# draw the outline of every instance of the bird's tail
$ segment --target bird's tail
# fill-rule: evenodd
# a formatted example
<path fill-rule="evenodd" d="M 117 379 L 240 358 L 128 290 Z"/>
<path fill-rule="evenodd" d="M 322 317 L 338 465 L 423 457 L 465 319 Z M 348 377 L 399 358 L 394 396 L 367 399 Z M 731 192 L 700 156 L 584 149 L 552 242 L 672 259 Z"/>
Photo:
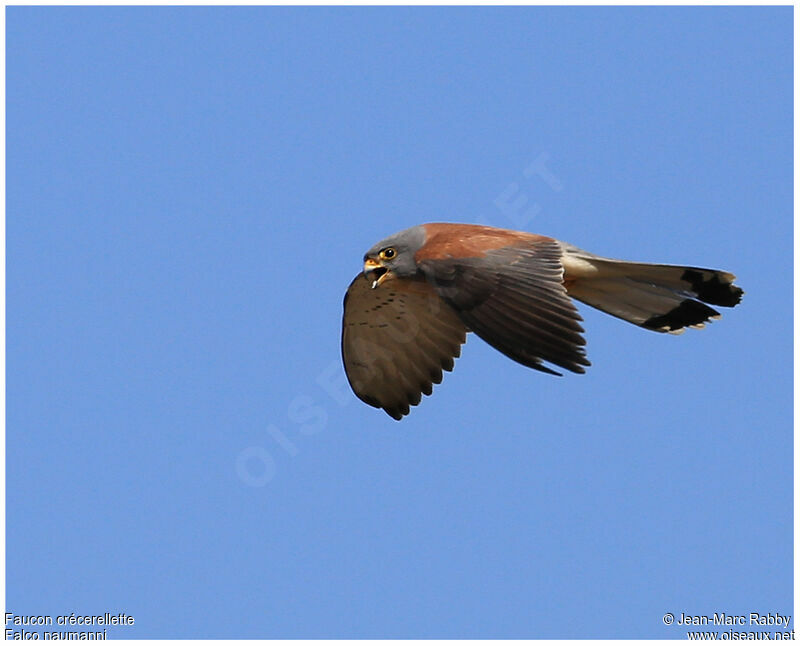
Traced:
<path fill-rule="evenodd" d="M 575 248 L 566 248 L 563 258 L 565 272 L 564 283 L 570 296 L 600 310 L 645 328 L 660 332 L 679 334 L 687 327 L 701 329 L 708 320 L 720 318 L 721 314 L 707 304 L 731 308 L 740 302 L 744 290 L 733 284 L 735 276 L 727 272 L 702 268 L 628 262 L 599 257 Z"/>

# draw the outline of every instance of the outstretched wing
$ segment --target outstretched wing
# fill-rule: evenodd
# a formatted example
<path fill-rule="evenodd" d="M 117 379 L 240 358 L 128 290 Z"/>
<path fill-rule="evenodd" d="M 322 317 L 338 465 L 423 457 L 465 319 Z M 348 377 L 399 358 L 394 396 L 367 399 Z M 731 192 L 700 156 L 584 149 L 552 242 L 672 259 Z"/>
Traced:
<path fill-rule="evenodd" d="M 579 315 L 563 284 L 562 249 L 557 241 L 542 236 L 534 240 L 523 240 L 507 246 L 485 250 L 473 257 L 423 258 L 418 264 L 441 297 L 456 310 L 468 328 L 494 347 L 519 363 L 552 374 L 558 374 L 541 363 L 546 361 L 580 374 L 591 363 L 586 359 Z"/>
<path fill-rule="evenodd" d="M 451 371 L 466 337 L 466 328 L 455 311 L 440 298 L 432 287 L 423 280 L 392 279 L 373 289 L 362 273 L 351 282 L 345 296 L 342 332 L 342 357 L 349 382 L 355 394 L 366 403 L 384 410 L 397 421 L 408 413 L 410 406 L 419 404 L 422 394 L 431 395 L 433 384 L 441 383 L 443 370 Z"/>

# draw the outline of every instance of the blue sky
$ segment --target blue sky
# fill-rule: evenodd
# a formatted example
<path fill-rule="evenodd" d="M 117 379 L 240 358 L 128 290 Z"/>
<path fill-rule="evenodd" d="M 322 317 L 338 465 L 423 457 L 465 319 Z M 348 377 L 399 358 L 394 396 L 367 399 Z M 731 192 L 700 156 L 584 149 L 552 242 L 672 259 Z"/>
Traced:
<path fill-rule="evenodd" d="M 665 637 L 682 637 L 682 629 L 662 624 L 663 613 L 792 613 L 792 8 L 27 8 L 7 8 L 7 605 L 15 614 L 129 613 L 136 625 L 108 631 L 117 637 Z M 549 377 L 518 365 L 471 337 L 453 373 L 402 424 L 358 401 L 347 389 L 339 359 L 341 300 L 365 250 L 388 234 L 425 221 L 478 222 L 548 234 L 599 254 L 635 260 L 706 266 L 733 271 L 746 292 L 743 303 L 708 328 L 678 337 L 653 334 L 582 306 L 592 368 L 584 376 Z"/>

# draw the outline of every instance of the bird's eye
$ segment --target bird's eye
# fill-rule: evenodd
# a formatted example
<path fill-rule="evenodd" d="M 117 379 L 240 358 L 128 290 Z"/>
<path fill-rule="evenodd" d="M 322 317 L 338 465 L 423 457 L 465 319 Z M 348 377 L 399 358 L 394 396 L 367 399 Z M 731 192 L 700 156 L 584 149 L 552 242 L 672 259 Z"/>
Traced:
<path fill-rule="evenodd" d="M 380 258 L 386 260 L 390 260 L 396 256 L 396 250 L 392 247 L 388 247 L 380 252 Z"/>

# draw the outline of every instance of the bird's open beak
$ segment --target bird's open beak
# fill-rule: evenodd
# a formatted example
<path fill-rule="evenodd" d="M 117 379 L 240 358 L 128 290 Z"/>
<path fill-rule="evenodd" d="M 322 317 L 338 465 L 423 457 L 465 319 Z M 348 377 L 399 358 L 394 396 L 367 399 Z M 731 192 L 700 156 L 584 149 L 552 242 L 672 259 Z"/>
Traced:
<path fill-rule="evenodd" d="M 376 260 L 372 258 L 366 258 L 364 265 L 364 275 L 371 283 L 373 289 L 377 287 L 388 277 L 389 273 L 387 269 Z"/>

